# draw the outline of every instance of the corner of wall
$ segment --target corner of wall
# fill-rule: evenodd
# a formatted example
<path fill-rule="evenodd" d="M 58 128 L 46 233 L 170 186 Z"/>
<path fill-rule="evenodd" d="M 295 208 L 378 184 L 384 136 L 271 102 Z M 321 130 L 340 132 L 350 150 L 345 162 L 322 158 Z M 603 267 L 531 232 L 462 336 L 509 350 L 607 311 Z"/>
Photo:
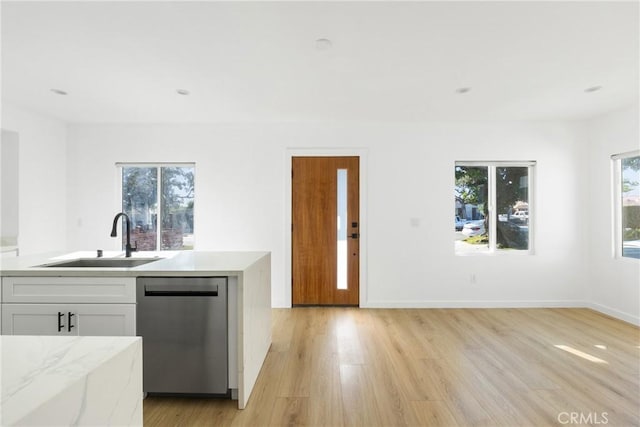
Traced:
<path fill-rule="evenodd" d="M 640 280 L 640 261 L 614 258 L 612 254 L 613 225 L 612 200 L 611 155 L 639 149 L 640 136 L 639 104 L 636 102 L 628 107 L 596 117 L 584 122 L 584 128 L 588 154 L 585 173 L 587 180 L 584 209 L 580 209 L 587 215 L 587 226 L 584 233 L 588 236 L 586 278 L 585 282 L 587 287 L 586 299 L 590 308 L 605 314 L 633 324 L 640 325 L 640 291 L 638 287 Z"/>

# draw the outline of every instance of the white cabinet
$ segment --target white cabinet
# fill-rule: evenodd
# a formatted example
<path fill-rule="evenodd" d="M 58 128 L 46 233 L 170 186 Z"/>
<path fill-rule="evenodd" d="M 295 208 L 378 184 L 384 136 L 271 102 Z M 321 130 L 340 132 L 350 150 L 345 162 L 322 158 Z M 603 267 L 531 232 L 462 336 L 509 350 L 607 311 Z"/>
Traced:
<path fill-rule="evenodd" d="M 135 304 L 3 304 L 2 315 L 2 335 L 69 335 L 92 336 L 135 336 Z"/>
<path fill-rule="evenodd" d="M 92 336 L 135 336 L 136 331 L 135 324 L 136 319 L 135 290 L 136 279 L 131 277 L 116 278 L 112 277 L 2 277 L 2 291 L 1 330 L 3 335 L 69 335 Z"/>

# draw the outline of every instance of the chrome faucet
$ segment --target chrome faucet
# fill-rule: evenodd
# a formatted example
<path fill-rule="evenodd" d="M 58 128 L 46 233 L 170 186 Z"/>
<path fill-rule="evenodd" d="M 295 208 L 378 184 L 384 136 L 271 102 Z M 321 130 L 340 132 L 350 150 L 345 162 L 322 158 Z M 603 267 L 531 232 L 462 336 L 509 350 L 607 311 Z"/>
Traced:
<path fill-rule="evenodd" d="M 116 214 L 114 219 L 111 233 L 111 237 L 117 237 L 117 225 L 118 219 L 123 215 L 125 219 L 126 235 L 125 256 L 130 258 L 133 251 L 137 251 L 137 243 L 136 247 L 132 247 L 130 241 L 130 233 L 131 223 L 129 217 L 123 212 Z"/>

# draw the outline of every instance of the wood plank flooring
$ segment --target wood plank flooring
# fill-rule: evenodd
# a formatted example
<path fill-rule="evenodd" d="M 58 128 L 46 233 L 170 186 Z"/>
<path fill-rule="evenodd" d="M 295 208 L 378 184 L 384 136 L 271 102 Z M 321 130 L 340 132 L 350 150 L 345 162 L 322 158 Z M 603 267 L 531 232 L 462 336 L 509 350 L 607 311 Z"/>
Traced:
<path fill-rule="evenodd" d="M 236 401 L 152 397 L 144 400 L 144 422 L 146 426 L 271 426 L 292 425 L 327 426 L 491 426 L 597 425 L 640 426 L 640 333 L 638 328 L 588 309 L 403 309 L 295 308 L 274 310 L 273 343 L 246 409 L 238 410 Z"/>

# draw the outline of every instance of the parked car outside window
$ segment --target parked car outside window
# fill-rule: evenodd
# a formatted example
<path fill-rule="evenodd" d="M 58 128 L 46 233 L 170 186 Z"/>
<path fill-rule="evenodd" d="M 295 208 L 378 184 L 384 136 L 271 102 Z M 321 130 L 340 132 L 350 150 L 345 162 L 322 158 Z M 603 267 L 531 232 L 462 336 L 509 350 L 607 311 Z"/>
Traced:
<path fill-rule="evenodd" d="M 477 220 L 468 222 L 463 226 L 462 230 L 462 234 L 468 237 L 476 236 L 485 234 L 484 220 Z"/>
<path fill-rule="evenodd" d="M 511 215 L 512 217 L 517 219 L 524 220 L 528 219 L 529 216 L 527 211 L 521 210 L 523 211 L 517 211 Z"/>

